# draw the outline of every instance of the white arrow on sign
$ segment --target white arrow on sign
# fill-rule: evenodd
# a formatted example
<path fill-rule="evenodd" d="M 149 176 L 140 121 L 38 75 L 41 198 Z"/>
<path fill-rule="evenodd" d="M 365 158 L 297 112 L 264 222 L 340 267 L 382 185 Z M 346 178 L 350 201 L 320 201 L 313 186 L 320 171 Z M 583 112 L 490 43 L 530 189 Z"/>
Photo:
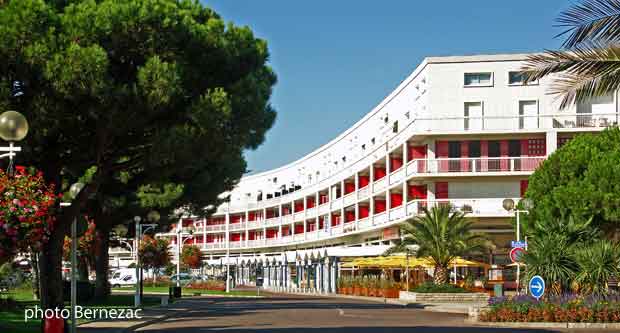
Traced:
<path fill-rule="evenodd" d="M 538 281 L 537 283 L 532 285 L 531 287 L 532 289 L 536 289 L 537 292 L 541 290 L 543 287 Z"/>

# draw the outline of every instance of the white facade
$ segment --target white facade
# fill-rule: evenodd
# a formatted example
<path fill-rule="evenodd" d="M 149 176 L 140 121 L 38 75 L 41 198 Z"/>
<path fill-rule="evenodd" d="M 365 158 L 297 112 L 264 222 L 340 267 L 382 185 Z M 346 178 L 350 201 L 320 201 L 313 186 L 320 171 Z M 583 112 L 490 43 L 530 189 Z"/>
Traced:
<path fill-rule="evenodd" d="M 399 235 L 396 226 L 420 211 L 420 206 L 449 201 L 455 208 L 467 211 L 480 230 L 492 234 L 499 249 L 505 248 L 514 233 L 509 223 L 510 214 L 502 209 L 502 200 L 509 198 L 517 200 L 522 196 L 528 177 L 544 159 L 566 140 L 580 132 L 595 132 L 618 123 L 617 95 L 563 110 L 559 109 L 556 97 L 548 94 L 550 78 L 525 86 L 519 80 L 518 72 L 527 56 L 522 54 L 426 58 L 397 88 L 362 119 L 335 139 L 298 160 L 276 169 L 242 178 L 230 195 L 230 202 L 219 207 L 211 219 L 182 219 L 183 235 L 192 232 L 196 242 L 215 263 L 224 255 L 243 258 L 278 258 L 291 251 L 348 247 L 384 246 Z M 175 240 L 175 230 L 168 234 L 160 234 Z M 364 185 L 364 177 L 370 177 L 368 185 Z M 382 167 L 386 175 L 380 178 Z"/>

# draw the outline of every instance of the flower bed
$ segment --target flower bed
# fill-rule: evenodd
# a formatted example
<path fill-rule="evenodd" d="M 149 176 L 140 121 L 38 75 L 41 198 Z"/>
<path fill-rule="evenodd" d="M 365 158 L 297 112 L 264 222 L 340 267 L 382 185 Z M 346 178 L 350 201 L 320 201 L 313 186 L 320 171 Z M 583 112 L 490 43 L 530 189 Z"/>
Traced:
<path fill-rule="evenodd" d="M 494 297 L 489 300 L 490 309 L 481 313 L 478 320 L 486 322 L 558 322 L 581 323 L 597 323 L 620 322 L 620 295 L 580 297 L 576 295 L 565 295 L 553 297 L 539 301 L 527 295 L 522 295 L 511 298 L 503 297 Z"/>
<path fill-rule="evenodd" d="M 206 290 L 224 291 L 226 290 L 225 283 L 224 281 L 214 280 L 210 280 L 212 281 L 196 281 L 192 282 L 186 286 L 187 289 Z"/>

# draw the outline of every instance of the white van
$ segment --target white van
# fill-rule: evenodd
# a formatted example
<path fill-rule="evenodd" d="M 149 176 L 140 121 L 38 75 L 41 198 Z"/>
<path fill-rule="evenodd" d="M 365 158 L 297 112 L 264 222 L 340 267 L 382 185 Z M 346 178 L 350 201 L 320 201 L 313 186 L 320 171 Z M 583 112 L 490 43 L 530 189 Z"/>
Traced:
<path fill-rule="evenodd" d="M 137 282 L 137 278 L 135 268 L 131 269 L 121 269 L 114 272 L 109 280 L 109 282 L 112 288 L 117 288 L 125 286 L 135 285 Z"/>

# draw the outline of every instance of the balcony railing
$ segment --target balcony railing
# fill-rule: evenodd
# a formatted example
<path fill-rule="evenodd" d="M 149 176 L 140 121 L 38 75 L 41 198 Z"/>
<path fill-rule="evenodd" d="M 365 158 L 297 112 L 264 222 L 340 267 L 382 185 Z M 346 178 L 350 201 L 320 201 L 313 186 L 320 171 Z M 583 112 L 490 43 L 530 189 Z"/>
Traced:
<path fill-rule="evenodd" d="M 357 198 L 355 192 L 351 192 L 343 197 L 343 203 L 345 207 L 354 204 L 357 200 Z"/>
<path fill-rule="evenodd" d="M 407 175 L 418 174 L 461 173 L 481 173 L 504 172 L 527 172 L 534 171 L 544 160 L 545 156 L 537 156 L 533 157 L 494 157 L 472 158 L 448 158 L 426 159 L 418 159 L 410 161 L 407 167 Z"/>
<path fill-rule="evenodd" d="M 280 218 L 278 217 L 274 217 L 265 220 L 265 226 L 274 226 L 279 224 L 280 222 Z"/>
<path fill-rule="evenodd" d="M 208 225 L 206 226 L 206 230 L 207 232 L 220 231 L 225 231 L 226 229 L 226 224 L 219 224 L 217 225 Z"/>
<path fill-rule="evenodd" d="M 461 117 L 419 118 L 414 121 L 415 132 L 467 131 L 508 131 L 531 130 L 539 130 L 557 128 L 602 128 L 618 124 L 618 113 L 557 113 L 555 114 L 546 114 L 526 116 L 525 115 L 503 116 Z"/>
<path fill-rule="evenodd" d="M 373 190 L 374 192 L 378 192 L 384 190 L 387 186 L 387 176 L 384 176 L 384 177 L 374 182 L 373 186 Z"/>
<path fill-rule="evenodd" d="M 423 207 L 429 208 L 435 205 L 450 205 L 453 209 L 468 214 L 466 215 L 485 216 L 496 216 L 500 217 L 505 216 L 512 216 L 512 213 L 507 212 L 503 207 L 502 203 L 505 198 L 482 198 L 478 199 L 450 199 L 428 200 L 414 200 L 408 203 L 406 212 L 409 216 L 423 213 Z M 517 203 L 521 198 L 511 198 Z"/>

